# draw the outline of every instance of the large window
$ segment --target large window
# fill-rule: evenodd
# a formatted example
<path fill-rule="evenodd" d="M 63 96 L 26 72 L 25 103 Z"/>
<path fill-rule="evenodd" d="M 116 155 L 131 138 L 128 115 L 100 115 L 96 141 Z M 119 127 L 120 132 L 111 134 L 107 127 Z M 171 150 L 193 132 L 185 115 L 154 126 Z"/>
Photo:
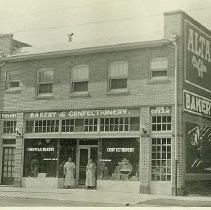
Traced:
<path fill-rule="evenodd" d="M 152 116 L 152 131 L 171 131 L 171 116 Z"/>
<path fill-rule="evenodd" d="M 74 139 L 26 139 L 24 145 L 24 176 L 27 177 L 36 177 L 40 176 L 45 177 L 64 177 L 64 175 L 63 171 L 64 171 L 63 167 L 65 163 L 68 159 L 68 157 L 72 157 L 74 163 L 75 162 L 76 164 L 76 140 Z"/>
<path fill-rule="evenodd" d="M 102 139 L 102 159 L 99 160 L 98 171 L 98 179 L 108 180 L 137 181 L 139 176 L 139 143 L 138 139 L 117 138 L 115 139 Z"/>
<path fill-rule="evenodd" d="M 89 73 L 89 69 L 87 65 L 80 65 L 73 67 L 71 71 L 72 85 L 72 92 L 87 92 L 88 90 Z"/>
<path fill-rule="evenodd" d="M 120 61 L 118 62 L 114 62 L 109 64 L 108 68 L 109 84 L 109 90 L 116 90 L 127 89 L 127 85 L 128 71 L 128 63 L 124 61 Z"/>
<path fill-rule="evenodd" d="M 159 58 L 154 58 L 150 60 L 149 65 L 150 77 L 151 79 L 162 78 L 167 78 L 168 74 L 168 62 L 167 58 L 161 57 Z"/>
<path fill-rule="evenodd" d="M 15 90 L 20 88 L 20 73 L 18 72 L 9 72 L 7 73 L 6 84 L 6 90 Z"/>
<path fill-rule="evenodd" d="M 37 95 L 51 95 L 53 92 L 53 69 L 49 68 L 45 68 L 38 70 L 37 75 Z"/>
<path fill-rule="evenodd" d="M 171 179 L 171 138 L 152 138 L 152 145 L 151 172 L 151 177 L 152 181 L 170 181 Z"/>
<path fill-rule="evenodd" d="M 16 131 L 16 121 L 3 121 L 3 133 L 15 133 Z"/>

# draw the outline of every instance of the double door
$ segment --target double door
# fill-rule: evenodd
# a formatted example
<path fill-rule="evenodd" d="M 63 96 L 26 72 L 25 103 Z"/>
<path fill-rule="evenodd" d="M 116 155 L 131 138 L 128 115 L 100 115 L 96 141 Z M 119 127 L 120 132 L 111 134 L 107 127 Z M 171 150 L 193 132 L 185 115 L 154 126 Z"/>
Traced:
<path fill-rule="evenodd" d="M 98 151 L 98 147 L 95 145 L 80 145 L 79 148 L 79 161 L 78 178 L 78 184 L 81 185 L 85 185 L 86 177 L 86 167 L 88 163 L 88 160 L 91 158 L 96 165 L 97 167 Z"/>

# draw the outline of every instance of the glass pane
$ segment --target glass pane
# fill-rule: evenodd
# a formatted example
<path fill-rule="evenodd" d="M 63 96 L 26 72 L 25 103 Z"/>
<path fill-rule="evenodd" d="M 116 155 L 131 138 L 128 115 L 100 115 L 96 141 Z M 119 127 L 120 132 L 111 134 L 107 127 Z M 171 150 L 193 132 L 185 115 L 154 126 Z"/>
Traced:
<path fill-rule="evenodd" d="M 127 79 L 112 79 L 110 80 L 111 86 L 110 88 L 113 89 L 123 89 L 127 88 Z"/>
<path fill-rule="evenodd" d="M 73 91 L 76 92 L 81 92 L 88 91 L 88 81 L 84 81 L 86 82 L 74 82 L 73 85 Z"/>
<path fill-rule="evenodd" d="M 152 71 L 151 74 L 152 77 L 160 77 L 167 76 L 167 70 L 163 70 L 161 71 Z"/>
<path fill-rule="evenodd" d="M 41 94 L 52 93 L 52 90 L 53 84 L 39 84 L 38 87 L 38 94 Z"/>
<path fill-rule="evenodd" d="M 9 87 L 12 88 L 19 87 L 19 81 L 12 81 L 14 82 L 9 82 Z"/>

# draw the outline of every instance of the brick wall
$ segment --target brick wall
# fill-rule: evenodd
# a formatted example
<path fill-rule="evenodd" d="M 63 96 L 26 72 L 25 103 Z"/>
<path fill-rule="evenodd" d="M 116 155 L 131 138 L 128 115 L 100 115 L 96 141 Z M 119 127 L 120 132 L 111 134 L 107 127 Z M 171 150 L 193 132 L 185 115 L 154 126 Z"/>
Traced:
<path fill-rule="evenodd" d="M 19 111 L 26 110 L 65 109 L 86 108 L 117 106 L 132 106 L 154 104 L 171 104 L 173 101 L 173 93 L 174 87 L 173 83 L 174 69 L 174 52 L 171 48 L 165 47 L 159 47 L 136 50 L 130 50 L 118 52 L 104 53 L 67 57 L 63 58 L 28 61 L 9 63 L 3 69 L 1 73 L 2 77 L 1 85 L 1 91 L 3 88 L 3 78 L 5 72 L 14 71 L 21 71 L 21 91 L 19 92 L 6 93 L 4 97 L 4 110 L 8 111 L 21 110 Z M 129 65 L 128 88 L 130 93 L 121 95 L 115 95 L 107 94 L 107 69 L 109 62 L 118 61 L 120 60 L 127 60 Z M 70 68 L 78 64 L 88 64 L 90 69 L 89 97 L 72 97 L 70 94 Z M 37 99 L 35 96 L 36 88 L 36 78 L 37 70 L 46 67 L 53 67 L 55 71 L 54 76 L 54 84 L 53 89 L 54 97 L 51 99 Z M 170 76 L 168 81 L 153 82 L 149 81 L 149 59 L 160 56 L 166 56 L 169 60 L 169 74 Z"/>

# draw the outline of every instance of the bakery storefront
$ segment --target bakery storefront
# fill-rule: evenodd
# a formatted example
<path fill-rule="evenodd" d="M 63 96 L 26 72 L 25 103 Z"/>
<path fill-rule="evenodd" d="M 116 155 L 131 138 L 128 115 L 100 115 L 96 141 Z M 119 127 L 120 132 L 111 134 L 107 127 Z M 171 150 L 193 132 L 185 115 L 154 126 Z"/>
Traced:
<path fill-rule="evenodd" d="M 134 191 L 138 191 L 139 187 L 138 179 L 139 173 L 139 158 L 140 124 L 140 108 L 114 108 L 110 109 L 88 110 L 81 110 L 30 112 L 24 114 L 24 151 L 22 187 L 36 187 L 63 188 L 64 175 L 63 174 L 63 167 L 68 158 L 71 157 L 76 165 L 75 184 L 76 188 L 84 187 L 86 176 L 86 166 L 89 158 L 93 159 L 97 166 L 96 175 L 97 179 L 96 184 L 98 189 L 107 190 L 107 188 L 121 190 L 127 186 L 129 190 Z"/>

